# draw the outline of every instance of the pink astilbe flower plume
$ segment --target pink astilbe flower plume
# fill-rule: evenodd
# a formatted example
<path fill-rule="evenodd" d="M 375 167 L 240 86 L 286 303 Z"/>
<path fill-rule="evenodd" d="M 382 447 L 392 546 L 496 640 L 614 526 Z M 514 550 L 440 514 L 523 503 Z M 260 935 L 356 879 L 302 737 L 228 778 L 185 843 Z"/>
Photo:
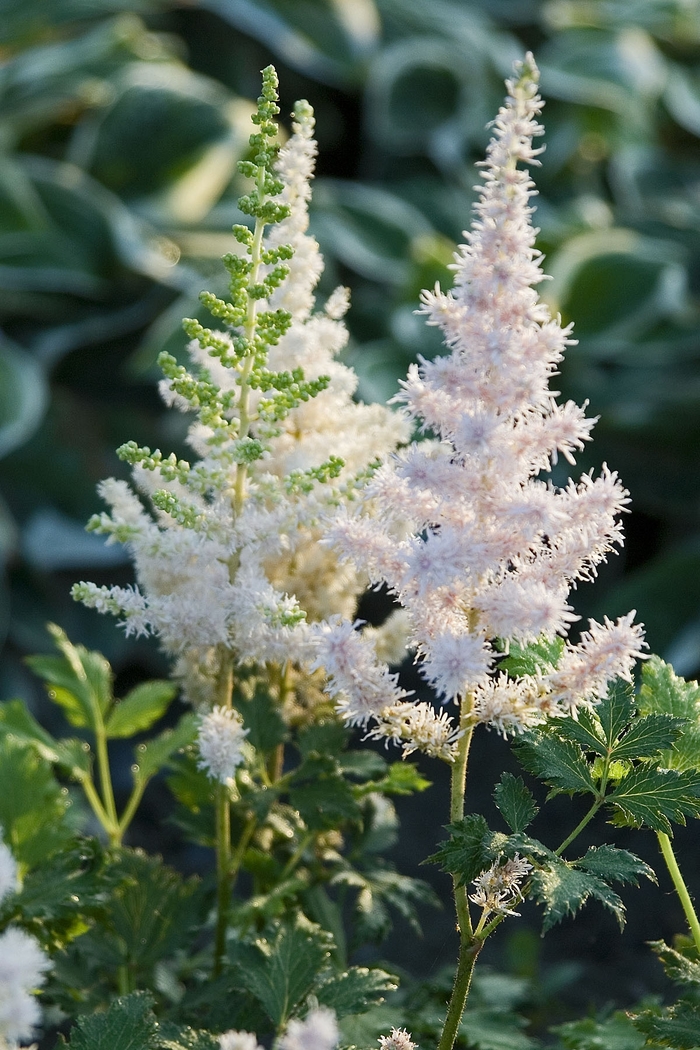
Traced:
<path fill-rule="evenodd" d="M 559 405 L 549 384 L 571 339 L 571 326 L 562 327 L 539 299 L 534 287 L 544 279 L 529 200 L 536 192 L 528 170 L 518 164 L 540 164 L 532 141 L 544 131 L 536 119 L 543 105 L 537 91 L 538 70 L 529 54 L 507 83 L 509 93 L 494 123 L 473 224 L 454 258 L 454 289 L 446 294 L 438 287 L 422 294 L 421 309 L 428 324 L 441 328 L 450 354 L 412 366 L 398 398 L 416 428 L 437 438 L 411 445 L 382 468 L 365 492 L 371 512 L 348 509 L 331 529 L 331 541 L 352 562 L 367 568 L 374 584 L 386 584 L 406 610 L 409 627 L 408 647 L 416 652 L 421 673 L 445 702 L 470 697 L 471 716 L 509 734 L 599 700 L 615 676 L 629 677 L 644 644 L 642 630 L 628 618 L 591 625 L 578 645 L 566 644 L 558 668 L 538 677 L 510 680 L 498 672 L 497 640 L 524 643 L 566 634 L 577 617 L 568 601 L 572 586 L 595 575 L 597 565 L 621 542 L 619 516 L 629 499 L 616 474 L 604 467 L 600 476 L 587 475 L 561 489 L 539 478 L 563 457 L 570 465 L 589 439 L 595 421 L 571 401 Z M 344 678 L 340 710 L 351 722 L 374 723 L 370 733 L 437 753 L 436 740 L 408 742 L 407 699 L 396 700 L 397 681 L 386 679 L 383 709 L 378 669 L 369 674 L 367 653 L 353 684 Z M 442 719 L 439 728 L 443 758 L 454 746 L 459 734 Z M 336 650 L 330 673 L 339 684 Z M 333 645 L 327 633 L 322 642 L 327 652 Z"/>

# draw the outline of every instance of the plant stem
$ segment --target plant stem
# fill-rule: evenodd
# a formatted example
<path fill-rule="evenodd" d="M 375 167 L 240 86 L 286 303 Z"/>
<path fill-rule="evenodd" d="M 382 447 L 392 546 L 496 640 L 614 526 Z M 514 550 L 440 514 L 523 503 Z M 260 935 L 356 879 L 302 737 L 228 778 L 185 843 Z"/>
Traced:
<path fill-rule="evenodd" d="M 120 839 L 124 835 L 134 817 L 139 804 L 143 796 L 147 782 L 146 780 L 137 780 L 131 794 L 127 804 L 123 812 L 118 824 Z"/>
<path fill-rule="evenodd" d="M 452 1050 L 458 1031 L 468 994 L 475 962 L 484 940 L 475 937 L 468 902 L 467 887 L 460 884 L 459 875 L 453 875 L 453 888 L 460 941 L 458 965 L 452 992 L 439 1044 L 437 1050 Z M 450 822 L 455 823 L 463 818 L 468 758 L 474 727 L 472 719 L 472 695 L 468 694 L 462 699 L 460 711 L 460 728 L 462 735 L 459 741 L 457 753 L 451 771 Z"/>
<path fill-rule="evenodd" d="M 112 825 L 109 817 L 103 805 L 92 779 L 90 775 L 85 775 L 80 781 L 86 797 L 96 817 L 110 838 L 111 843 L 115 836 L 115 829 Z M 112 844 L 120 845 L 120 838 Z"/>
<path fill-rule="evenodd" d="M 122 836 L 120 830 L 111 778 L 107 745 L 107 738 L 101 716 L 96 718 L 94 727 L 97 761 L 103 806 L 109 820 L 109 826 L 105 825 L 105 829 L 109 836 L 111 845 L 120 845 Z"/>
<path fill-rule="evenodd" d="M 696 948 L 700 953 L 700 923 L 684 880 L 675 857 L 669 836 L 661 832 L 657 832 L 657 838 L 659 842 L 660 848 L 673 882 L 674 887 L 682 905 Z"/>
<path fill-rule="evenodd" d="M 229 790 L 226 784 L 216 783 L 216 850 L 217 872 L 217 918 L 215 935 L 213 977 L 220 976 L 226 947 L 226 938 L 229 914 L 231 883 L 231 839 Z"/>
<path fill-rule="evenodd" d="M 603 799 L 596 799 L 586 814 L 573 830 L 554 852 L 557 856 L 561 855 L 566 848 L 577 838 L 580 833 L 595 815 L 602 804 Z"/>

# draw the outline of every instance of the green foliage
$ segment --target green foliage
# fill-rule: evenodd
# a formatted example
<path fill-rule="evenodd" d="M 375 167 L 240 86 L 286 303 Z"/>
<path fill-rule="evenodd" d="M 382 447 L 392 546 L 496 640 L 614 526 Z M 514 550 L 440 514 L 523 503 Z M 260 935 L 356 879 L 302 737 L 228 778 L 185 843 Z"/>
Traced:
<path fill-rule="evenodd" d="M 553 639 L 541 638 L 536 642 L 523 646 L 516 642 L 510 641 L 508 653 L 499 663 L 499 669 L 507 671 L 510 676 L 515 678 L 527 675 L 550 672 L 556 668 L 564 647 L 564 639 L 556 635 Z"/>
<path fill-rule="evenodd" d="M 237 690 L 234 696 L 235 705 L 242 716 L 245 727 L 248 731 L 248 740 L 251 745 L 263 753 L 268 753 L 288 738 L 288 731 L 279 711 L 279 706 L 267 690 L 259 686 L 249 700 Z"/>
<path fill-rule="evenodd" d="M 682 772 L 688 770 L 700 771 L 700 688 L 696 682 L 687 682 L 675 674 L 672 667 L 653 655 L 645 664 L 642 671 L 642 680 L 639 698 L 640 712 L 645 715 L 668 716 L 681 720 L 682 729 L 673 743 L 673 748 L 663 752 L 660 758 L 662 765 Z"/>
<path fill-rule="evenodd" d="M 151 728 L 164 714 L 178 691 L 172 682 L 153 680 L 134 687 L 121 701 L 117 701 L 110 712 L 105 724 L 105 730 L 108 738 L 127 738 Z"/>
<path fill-rule="evenodd" d="M 371 1006 L 383 1001 L 385 995 L 397 989 L 397 981 L 392 975 L 378 968 L 369 969 L 365 967 L 352 967 L 347 971 L 328 978 L 316 987 L 315 996 L 319 1003 L 334 1010 L 338 1018 L 351 1014 L 363 1013 Z"/>
<path fill-rule="evenodd" d="M 105 1012 L 80 1017 L 67 1044 L 71 1050 L 158 1050 L 160 1043 L 158 1036 L 158 1024 L 152 1011 L 153 999 L 148 993 L 137 992 L 115 999 Z"/>
<path fill-rule="evenodd" d="M 448 873 L 459 876 L 461 883 L 468 883 L 490 864 L 492 858 L 490 851 L 492 835 L 484 817 L 480 814 L 472 813 L 461 820 L 447 827 L 450 837 L 437 852 L 426 859 L 426 863 L 437 863 Z"/>
<path fill-rule="evenodd" d="M 685 825 L 687 816 L 700 817 L 700 774 L 690 771 L 679 773 L 673 770 L 654 769 L 641 766 L 630 771 L 610 795 L 608 800 L 614 807 L 613 822 L 619 826 L 626 825 L 634 827 L 645 825 L 659 832 L 672 835 L 671 821 Z"/>
<path fill-rule="evenodd" d="M 318 973 L 329 957 L 330 941 L 320 928 L 299 919 L 293 924 L 282 924 L 273 937 L 253 945 L 234 945 L 230 951 L 232 960 L 240 970 L 240 978 L 244 985 L 260 1002 L 273 1025 L 278 1028 L 291 1016 L 295 1008 L 311 991 Z"/>
<path fill-rule="evenodd" d="M 67 818 L 70 801 L 66 789 L 61 787 L 53 776 L 51 765 L 30 746 L 8 734 L 0 737 L 0 826 L 3 830 L 3 839 L 11 849 L 22 870 L 34 868 L 67 844 L 72 836 L 72 830 Z"/>
<path fill-rule="evenodd" d="M 513 832 L 522 832 L 529 825 L 538 812 L 538 808 L 531 793 L 520 778 L 506 772 L 502 774 L 499 782 L 494 792 L 494 799 L 502 816 Z"/>
<path fill-rule="evenodd" d="M 595 786 L 589 766 L 580 747 L 573 742 L 561 737 L 554 731 L 524 734 L 522 740 L 517 742 L 515 749 L 518 757 L 525 769 L 539 777 L 557 791 L 573 793 L 578 792 L 595 792 Z"/>

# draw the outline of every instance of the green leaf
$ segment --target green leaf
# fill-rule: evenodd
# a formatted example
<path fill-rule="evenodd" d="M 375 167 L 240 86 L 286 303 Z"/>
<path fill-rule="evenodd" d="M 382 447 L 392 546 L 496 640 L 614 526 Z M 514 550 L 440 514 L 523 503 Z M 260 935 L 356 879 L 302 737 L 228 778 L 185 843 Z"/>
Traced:
<path fill-rule="evenodd" d="M 13 737 L 27 744 L 34 746 L 38 754 L 47 761 L 53 763 L 57 763 L 56 741 L 36 720 L 28 709 L 24 701 L 17 699 L 0 704 L 0 733 L 11 733 Z"/>
<path fill-rule="evenodd" d="M 494 798 L 496 805 L 504 819 L 513 832 L 522 832 L 531 822 L 539 810 L 533 796 L 520 777 L 516 777 L 508 772 L 504 772 L 494 792 Z"/>
<path fill-rule="evenodd" d="M 691 984 L 700 985 L 700 962 L 689 958 L 667 945 L 662 941 L 647 942 L 660 960 L 668 977 L 672 980 Z"/>
<path fill-rule="evenodd" d="M 174 729 L 165 731 L 153 739 L 139 745 L 136 749 L 136 766 L 134 774 L 136 780 L 148 780 L 167 764 L 173 755 L 193 743 L 197 734 L 198 717 L 195 713 L 187 712 L 180 720 Z"/>
<path fill-rule="evenodd" d="M 112 701 L 112 672 L 109 663 L 101 653 L 88 650 L 80 645 L 74 646 L 60 628 L 50 623 L 48 629 L 62 655 L 58 657 L 43 655 L 29 657 L 25 660 L 32 670 L 50 684 L 49 697 L 61 706 L 69 722 L 79 728 L 88 727 L 94 730 L 106 713 Z"/>
<path fill-rule="evenodd" d="M 344 775 L 356 780 L 366 782 L 370 781 L 374 778 L 385 777 L 390 766 L 382 756 L 370 750 L 341 752 L 338 756 L 340 768 Z"/>
<path fill-rule="evenodd" d="M 147 730 L 164 714 L 177 691 L 177 687 L 173 683 L 163 680 L 152 680 L 143 683 L 134 688 L 121 701 L 117 701 L 110 712 L 105 724 L 108 738 L 123 738 L 132 736 L 141 731 Z"/>
<path fill-rule="evenodd" d="M 489 849 L 492 834 L 483 816 L 477 813 L 471 813 L 461 820 L 447 826 L 450 837 L 437 852 L 426 859 L 423 863 L 435 863 L 448 873 L 460 876 L 460 884 L 470 883 L 477 875 L 491 864 L 493 857 Z"/>
<path fill-rule="evenodd" d="M 300 733 L 298 743 L 302 756 L 305 758 L 313 752 L 322 755 L 335 756 L 339 757 L 349 738 L 349 732 L 340 721 L 329 721 L 314 724 Z"/>
<path fill-rule="evenodd" d="M 635 700 L 633 688 L 630 684 L 618 679 L 617 681 L 611 684 L 607 696 L 595 707 L 595 715 L 600 724 L 606 744 L 611 750 L 623 729 L 632 721 L 635 711 Z"/>
<path fill-rule="evenodd" d="M 553 640 L 543 637 L 523 647 L 512 640 L 509 644 L 509 653 L 498 665 L 499 669 L 507 671 L 511 677 L 520 677 L 554 670 L 559 662 L 565 643 L 563 638 L 556 636 Z"/>
<path fill-rule="evenodd" d="M 340 775 L 338 763 L 331 758 L 311 753 L 296 770 L 292 782 L 289 796 L 291 805 L 298 811 L 310 830 L 327 830 L 346 820 L 358 820 L 362 814 L 353 792 L 351 785 Z"/>
<path fill-rule="evenodd" d="M 479 1050 L 532 1050 L 539 1045 L 522 1030 L 528 1023 L 526 1019 L 515 1014 L 490 1007 L 478 1007 L 466 1008 L 460 1027 L 460 1032 L 470 1047 L 475 1047 Z"/>
<path fill-rule="evenodd" d="M 279 710 L 279 705 L 266 689 L 258 686 L 252 699 L 246 699 L 237 691 L 233 700 L 243 719 L 245 728 L 249 731 L 247 740 L 257 750 L 267 754 L 288 738 L 288 730 Z"/>
<path fill-rule="evenodd" d="M 660 714 L 647 716 L 635 719 L 631 727 L 621 736 L 612 753 L 614 760 L 629 759 L 638 759 L 650 757 L 665 749 L 670 748 L 681 732 L 685 720 Z"/>
<path fill-rule="evenodd" d="M 44 413 L 48 398 L 46 377 L 35 357 L 11 343 L 4 335 L 0 347 L 0 458 L 4 456 L 27 441 L 38 426 Z"/>
<path fill-rule="evenodd" d="M 353 1014 L 363 1013 L 371 1007 L 384 1001 L 384 996 L 398 987 L 398 982 L 394 976 L 378 968 L 352 967 L 347 971 L 334 976 L 315 987 L 314 992 L 319 1004 L 333 1009 L 338 1017 Z"/>
<path fill-rule="evenodd" d="M 575 862 L 576 866 L 583 869 L 608 881 L 614 880 L 626 883 L 639 884 L 639 878 L 643 876 L 657 884 L 657 879 L 653 869 L 638 857 L 630 852 L 605 844 L 597 847 L 590 847 L 584 856 Z"/>
<path fill-rule="evenodd" d="M 385 776 L 379 780 L 366 782 L 354 790 L 357 797 L 368 793 L 377 792 L 387 795 L 410 795 L 417 792 L 422 792 L 431 786 L 431 782 L 422 776 L 414 763 L 399 761 L 391 764 Z"/>
<path fill-rule="evenodd" d="M 68 1046 L 71 1050 L 158 1050 L 158 1024 L 152 1010 L 153 998 L 145 992 L 136 992 L 129 995 L 115 999 L 106 1011 L 79 1017 L 75 1026 L 71 1031 Z"/>
<path fill-rule="evenodd" d="M 159 1024 L 158 1039 L 158 1050 L 220 1050 L 219 1038 L 208 1031 L 196 1030 L 187 1026 L 180 1026 L 167 1022 Z"/>
<path fill-rule="evenodd" d="M 73 835 L 65 818 L 70 802 L 66 789 L 60 787 L 53 775 L 51 765 L 37 753 L 32 746 L 7 735 L 0 739 L 0 826 L 3 830 L 3 837 L 22 867 L 31 868 L 65 845 Z"/>
<path fill-rule="evenodd" d="M 612 822 L 618 826 L 640 827 L 645 825 L 657 831 L 672 835 L 671 821 L 685 825 L 686 816 L 700 816 L 700 775 L 691 770 L 681 773 L 671 770 L 654 769 L 644 764 L 630 771 L 605 801 L 616 807 Z"/>
<path fill-rule="evenodd" d="M 190 929 L 198 920 L 196 895 L 199 883 L 196 878 L 185 880 L 176 872 L 163 864 L 161 858 L 147 855 L 139 851 L 123 850 L 111 870 L 123 880 L 121 886 L 112 893 L 109 904 L 108 927 L 115 939 L 115 947 L 123 963 L 133 968 L 149 970 L 156 961 L 165 957 L 186 940 Z"/>
<path fill-rule="evenodd" d="M 688 682 L 675 674 L 671 665 L 653 655 L 644 664 L 639 698 L 640 710 L 643 714 L 671 716 L 687 720 L 674 744 L 673 749 L 663 753 L 660 760 L 665 767 L 680 771 L 691 770 L 700 771 L 700 686 L 695 682 Z"/>
<path fill-rule="evenodd" d="M 567 1050 L 641 1050 L 647 1041 L 633 1025 L 628 1015 L 620 1011 L 600 1022 L 591 1017 L 557 1026 L 551 1030 L 559 1036 Z"/>
<path fill-rule="evenodd" d="M 544 908 L 543 933 L 565 917 L 576 913 L 590 897 L 596 898 L 607 908 L 613 912 L 621 928 L 624 926 L 624 906 L 618 895 L 598 876 L 578 870 L 559 858 L 552 858 L 540 869 L 535 869 L 532 875 L 532 883 L 533 895 Z"/>
<path fill-rule="evenodd" d="M 288 923 L 280 926 L 273 940 L 259 941 L 254 945 L 234 944 L 230 950 L 231 961 L 239 967 L 244 985 L 260 1002 L 271 1021 L 278 1028 L 285 1023 L 296 1007 L 311 991 L 318 975 L 329 959 L 331 943 L 328 934 L 299 915 L 294 924 Z"/>
<path fill-rule="evenodd" d="M 584 707 L 578 714 L 577 720 L 570 717 L 557 720 L 557 730 L 558 734 L 581 745 L 586 751 L 593 752 L 604 758 L 608 755 L 608 747 L 605 741 L 602 728 L 594 714 Z"/>
<path fill-rule="evenodd" d="M 590 792 L 595 793 L 596 789 L 590 770 L 580 747 L 571 741 L 562 739 L 553 732 L 535 731 L 523 735 L 522 739 L 515 744 L 516 753 L 524 768 L 539 777 L 558 791 L 569 792 Z"/>
<path fill-rule="evenodd" d="M 683 1000 L 659 1013 L 652 1011 L 646 1011 L 631 1018 L 634 1024 L 648 1039 L 652 1039 L 678 1050 L 693 1050 L 699 1045 L 700 1033 L 700 1003 Z"/>

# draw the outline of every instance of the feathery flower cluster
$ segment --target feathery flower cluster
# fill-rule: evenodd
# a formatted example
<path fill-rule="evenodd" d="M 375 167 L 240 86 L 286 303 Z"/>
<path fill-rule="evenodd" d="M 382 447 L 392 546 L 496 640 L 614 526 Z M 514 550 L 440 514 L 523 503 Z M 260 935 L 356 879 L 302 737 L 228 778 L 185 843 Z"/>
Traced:
<path fill-rule="evenodd" d="M 641 628 L 628 617 L 591 626 L 578 645 L 566 644 L 558 668 L 537 678 L 510 679 L 496 674 L 498 653 L 493 641 L 527 643 L 566 634 L 576 617 L 568 601 L 571 588 L 595 575 L 596 567 L 621 540 L 619 516 L 629 499 L 616 474 L 606 469 L 560 488 L 540 478 L 562 455 L 569 463 L 589 439 L 593 421 L 574 403 L 558 404 L 549 384 L 571 338 L 571 330 L 552 318 L 532 287 L 543 279 L 528 200 L 536 192 L 528 171 L 517 163 L 538 163 L 533 138 L 543 132 L 536 118 L 543 104 L 537 92 L 538 70 L 529 54 L 507 85 L 509 94 L 493 125 L 473 227 L 456 256 L 454 290 L 423 292 L 422 309 L 428 323 L 442 328 L 450 354 L 412 366 L 399 398 L 413 422 L 436 437 L 408 447 L 379 469 L 364 492 L 363 508 L 339 511 L 328 538 L 353 564 L 365 566 L 374 584 L 386 584 L 404 607 L 409 624 L 408 645 L 418 652 L 420 672 L 445 702 L 471 696 L 472 717 L 512 733 L 598 700 L 616 675 L 628 678 L 644 644 Z M 395 683 L 388 682 L 383 706 L 375 687 L 382 673 L 366 664 L 353 681 L 344 677 L 339 710 L 351 724 L 376 720 L 372 735 L 405 740 L 395 727 L 395 712 L 408 706 Z M 323 638 L 322 656 L 333 682 L 339 684 L 338 651 L 349 638 Z M 434 729 L 454 741 L 442 720 Z"/>
<path fill-rule="evenodd" d="M 10 926 L 0 936 L 0 1047 L 7 1045 L 11 1047 L 31 1038 L 33 1029 L 40 1022 L 41 1014 L 34 993 L 45 981 L 45 972 L 50 966 L 50 961 L 41 949 L 35 938 L 19 928 Z M 17 867 L 10 850 L 0 840 L 0 901 L 17 889 Z"/>
<path fill-rule="evenodd" d="M 334 1011 L 324 1007 L 316 1007 L 309 1012 L 303 1021 L 294 1019 L 290 1021 L 284 1034 L 278 1042 L 279 1050 L 335 1050 L 339 1040 L 339 1031 Z"/>
<path fill-rule="evenodd" d="M 205 770 L 208 776 L 224 784 L 230 783 L 234 777 L 236 769 L 244 760 L 243 744 L 250 730 L 244 729 L 241 716 L 237 711 L 216 705 L 212 710 L 201 717 L 198 731 L 197 744 L 199 752 L 198 767 Z"/>
<path fill-rule="evenodd" d="M 111 511 L 94 516 L 90 528 L 128 546 L 135 562 L 137 587 L 127 588 L 77 584 L 72 593 L 88 606 L 120 616 L 128 634 L 154 633 L 176 661 L 175 672 L 193 704 L 212 706 L 223 660 L 247 663 L 301 664 L 314 655 L 308 624 L 335 615 L 352 616 L 367 578 L 319 543 L 322 519 L 330 508 L 350 502 L 376 467 L 377 457 L 386 456 L 409 436 L 405 418 L 381 406 L 354 403 L 357 376 L 335 358 L 348 339 L 342 318 L 349 302 L 345 288 L 336 289 L 321 312 L 314 313 L 314 290 L 324 265 L 316 241 L 308 233 L 308 204 L 316 150 L 313 113 L 307 102 L 296 104 L 292 136 L 281 151 L 275 142 L 276 77 L 271 67 L 264 71 L 251 159 L 240 164 L 242 172 L 254 180 L 255 189 L 239 203 L 254 220 L 254 228 L 234 227 L 238 250 L 223 259 L 231 277 L 229 303 L 204 292 L 201 300 L 222 323 L 221 330 L 207 330 L 198 321 L 188 320 L 190 371 L 163 354 L 161 392 L 168 405 L 196 414 L 187 439 L 200 459 L 193 464 L 129 443 L 118 451 L 133 467 L 135 491 L 124 482 L 108 478 L 98 489 Z M 150 499 L 155 514 L 147 512 L 142 498 Z"/>
<path fill-rule="evenodd" d="M 514 857 L 503 862 L 497 860 L 488 869 L 477 876 L 474 880 L 475 891 L 468 898 L 482 908 L 486 914 L 493 912 L 504 915 L 519 916 L 512 908 L 519 901 L 523 901 L 522 884 L 532 870 L 532 865 L 516 853 Z"/>
<path fill-rule="evenodd" d="M 380 1036 L 379 1039 L 380 1050 L 417 1050 L 418 1044 L 413 1042 L 410 1033 L 405 1029 L 400 1029 L 393 1027 L 389 1036 Z"/>

